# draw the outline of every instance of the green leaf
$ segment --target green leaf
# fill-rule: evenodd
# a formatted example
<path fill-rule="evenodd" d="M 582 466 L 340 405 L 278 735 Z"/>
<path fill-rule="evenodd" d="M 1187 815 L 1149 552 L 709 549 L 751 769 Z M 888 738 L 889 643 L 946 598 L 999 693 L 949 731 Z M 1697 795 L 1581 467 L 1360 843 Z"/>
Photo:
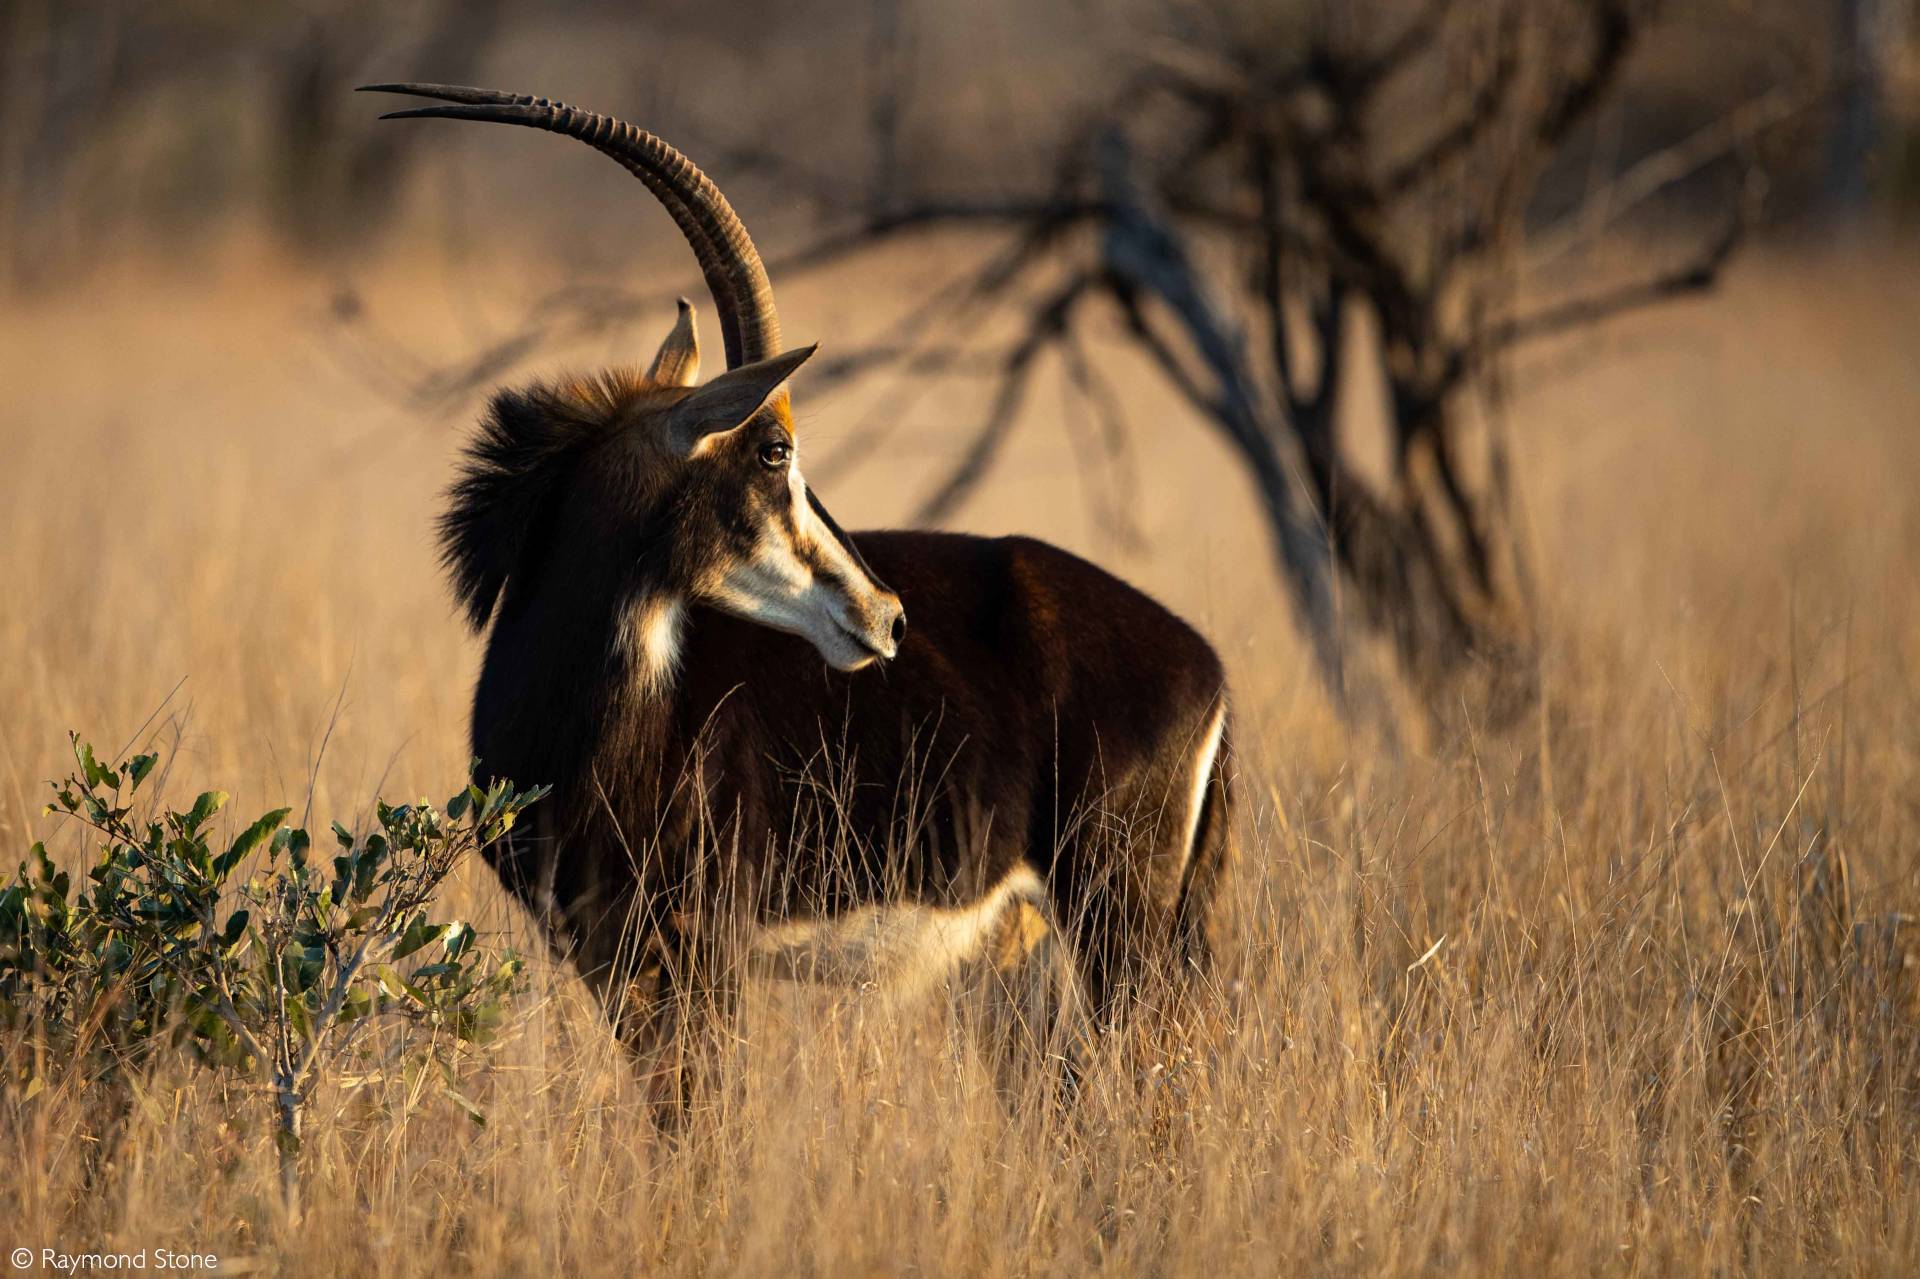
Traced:
<path fill-rule="evenodd" d="M 403 959 L 441 937 L 446 931 L 446 925 L 429 924 L 423 917 L 416 917 L 402 935 L 393 952 L 393 959 Z"/>
<path fill-rule="evenodd" d="M 117 789 L 120 782 L 117 774 L 98 763 L 90 743 L 79 740 L 76 735 L 73 739 L 73 748 L 87 786 L 91 788 L 105 783 Z"/>
<path fill-rule="evenodd" d="M 184 817 L 185 828 L 189 834 L 196 833 L 227 801 L 229 797 L 226 792 L 214 790 L 202 793 L 196 799 L 191 809 Z"/>
<path fill-rule="evenodd" d="M 108 944 L 101 956 L 101 970 L 109 976 L 116 976 L 125 970 L 133 960 L 134 953 L 132 948 L 116 936 Z"/>
<path fill-rule="evenodd" d="M 355 874 L 350 891 L 351 900 L 362 903 L 371 895 L 374 888 L 379 863 L 379 859 L 370 853 L 356 860 Z"/>
<path fill-rule="evenodd" d="M 218 878 L 224 879 L 240 861 L 272 836 L 283 824 L 290 813 L 290 808 L 280 808 L 263 815 L 245 830 L 234 842 L 227 852 L 214 860 L 212 868 Z"/>
<path fill-rule="evenodd" d="M 223 947 L 231 947 L 237 944 L 244 934 L 251 915 L 248 910 L 240 909 L 230 915 L 222 932 L 221 943 Z"/>
<path fill-rule="evenodd" d="M 286 999 L 285 1005 L 288 1022 L 304 1042 L 312 1040 L 314 1031 L 311 1015 L 304 1000 L 293 997 Z"/>
<path fill-rule="evenodd" d="M 456 1012 L 453 1023 L 454 1032 L 462 1040 L 478 1044 L 490 1043 L 505 1018 L 503 999 L 495 998 L 471 1005 Z"/>
<path fill-rule="evenodd" d="M 376 972 L 377 981 L 383 991 L 389 996 L 397 999 L 403 998 L 425 1007 L 431 1004 L 430 998 L 421 988 L 400 976 L 396 970 L 389 965 L 380 965 Z"/>
<path fill-rule="evenodd" d="M 406 997 L 406 983 L 390 965 L 379 965 L 375 974 L 379 986 L 388 995 L 395 998 Z"/>
<path fill-rule="evenodd" d="M 470 947 L 474 937 L 474 932 L 471 926 L 463 921 L 456 920 L 447 925 L 443 942 L 447 957 L 451 960 L 458 960 Z"/>
<path fill-rule="evenodd" d="M 152 772 L 158 761 L 158 754 L 147 753 L 134 756 L 128 767 L 128 773 L 131 789 L 136 790 Z"/>

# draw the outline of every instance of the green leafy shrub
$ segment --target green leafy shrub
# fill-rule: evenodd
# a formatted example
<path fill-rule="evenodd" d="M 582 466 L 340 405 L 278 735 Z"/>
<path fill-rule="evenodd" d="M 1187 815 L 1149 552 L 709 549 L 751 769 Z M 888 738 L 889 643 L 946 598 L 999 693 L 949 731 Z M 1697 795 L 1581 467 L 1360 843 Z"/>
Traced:
<path fill-rule="evenodd" d="M 314 1088 L 374 1026 L 398 1027 L 408 1045 L 434 1054 L 442 1044 L 487 1039 L 519 984 L 520 959 L 478 947 L 469 924 L 430 918 L 433 899 L 461 859 L 502 835 L 546 790 L 470 784 L 444 804 L 376 805 L 378 829 L 359 839 L 335 822 L 332 858 L 317 856 L 306 830 L 286 825 L 291 809 L 276 809 L 251 822 L 223 849 L 215 849 L 210 828 L 228 798 L 222 791 L 202 792 L 186 810 L 137 815 L 133 799 L 158 761 L 143 753 L 109 768 L 75 735 L 76 772 L 57 784 L 47 810 L 83 824 L 100 850 L 84 884 L 76 886 L 38 842 L 0 895 L 0 1020 L 31 1037 L 36 1050 L 12 1080 L 31 1095 L 46 1085 L 54 1062 L 96 1081 L 135 1065 L 163 1046 L 185 1047 L 202 1063 L 261 1082 L 271 1100 L 287 1208 L 297 1217 L 299 1154 L 307 1102 Z M 451 1096 L 478 1118 L 443 1068 Z"/>

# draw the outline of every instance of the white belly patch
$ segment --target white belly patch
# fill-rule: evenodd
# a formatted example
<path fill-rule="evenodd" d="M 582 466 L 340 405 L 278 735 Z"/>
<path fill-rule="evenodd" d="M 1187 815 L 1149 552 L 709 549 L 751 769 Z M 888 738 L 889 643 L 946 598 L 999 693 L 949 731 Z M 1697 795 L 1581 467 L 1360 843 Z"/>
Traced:
<path fill-rule="evenodd" d="M 761 930 L 752 942 L 753 968 L 771 975 L 836 985 L 878 986 L 898 995 L 916 995 L 933 987 L 963 962 L 980 954 L 993 927 L 1018 897 L 1039 901 L 1043 886 L 1030 866 L 1020 865 L 975 902 L 954 908 L 909 904 L 868 906 L 826 919 L 784 922 Z"/>

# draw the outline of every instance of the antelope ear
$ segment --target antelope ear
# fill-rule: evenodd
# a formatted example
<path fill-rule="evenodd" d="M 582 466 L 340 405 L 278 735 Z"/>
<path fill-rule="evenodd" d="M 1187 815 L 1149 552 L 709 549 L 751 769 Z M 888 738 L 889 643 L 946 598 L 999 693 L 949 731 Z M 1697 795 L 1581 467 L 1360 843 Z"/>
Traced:
<path fill-rule="evenodd" d="M 778 396 L 783 396 L 786 380 L 818 349 L 815 344 L 730 370 L 692 391 L 669 414 L 669 428 L 677 445 L 689 453 L 707 436 L 734 429 L 752 417 L 758 410 Z"/>
<path fill-rule="evenodd" d="M 656 385 L 675 386 L 692 386 L 697 383 L 700 358 L 694 308 L 687 299 L 681 297 L 678 301 L 678 316 L 674 327 L 662 343 L 647 371 L 647 378 Z"/>

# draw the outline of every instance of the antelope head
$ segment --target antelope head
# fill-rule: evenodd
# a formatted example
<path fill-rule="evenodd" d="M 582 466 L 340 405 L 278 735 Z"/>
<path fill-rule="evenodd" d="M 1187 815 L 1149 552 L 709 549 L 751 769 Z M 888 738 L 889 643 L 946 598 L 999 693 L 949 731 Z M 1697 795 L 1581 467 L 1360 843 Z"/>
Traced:
<path fill-rule="evenodd" d="M 694 308 L 681 299 L 678 320 L 646 370 L 503 392 L 495 398 L 442 522 L 443 547 L 459 596 L 476 630 L 530 602 L 554 575 L 614 556 L 610 580 L 627 611 L 622 630 L 656 675 L 675 665 L 684 604 L 697 603 L 807 639 L 832 667 L 848 672 L 896 654 L 906 627 L 899 598 L 878 580 L 803 478 L 787 382 L 816 348 L 783 351 L 772 291 L 760 258 L 733 208 L 701 171 L 670 145 L 632 125 L 541 99 L 452 86 L 389 83 L 366 89 L 435 99 L 443 104 L 390 113 L 386 118 L 436 117 L 518 124 L 576 137 L 620 162 L 661 202 L 692 246 L 718 313 L 727 353 L 727 371 L 702 384 Z"/>

